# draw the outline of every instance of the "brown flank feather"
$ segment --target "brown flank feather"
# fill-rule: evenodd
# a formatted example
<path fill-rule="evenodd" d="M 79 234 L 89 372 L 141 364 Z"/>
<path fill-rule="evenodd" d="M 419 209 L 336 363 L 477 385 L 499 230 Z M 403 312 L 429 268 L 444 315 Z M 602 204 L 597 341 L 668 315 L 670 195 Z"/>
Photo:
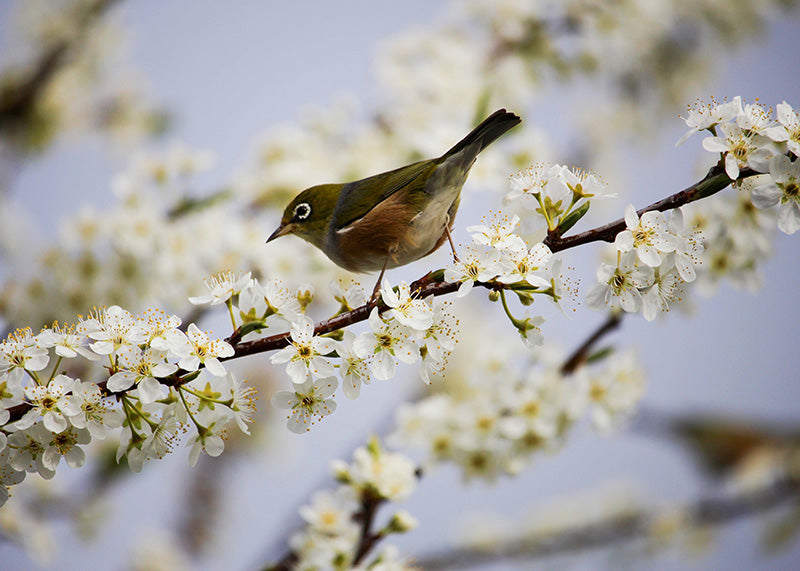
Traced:
<path fill-rule="evenodd" d="M 382 265 L 386 258 L 399 248 L 406 237 L 409 224 L 416 212 L 409 208 L 406 199 L 407 191 L 398 191 L 377 205 L 363 217 L 353 223 L 344 231 L 339 231 L 339 250 L 342 254 L 343 267 L 352 271 L 368 271 L 376 265 Z M 395 267 L 390 257 L 387 267 Z M 355 254 L 347 256 L 347 252 Z"/>

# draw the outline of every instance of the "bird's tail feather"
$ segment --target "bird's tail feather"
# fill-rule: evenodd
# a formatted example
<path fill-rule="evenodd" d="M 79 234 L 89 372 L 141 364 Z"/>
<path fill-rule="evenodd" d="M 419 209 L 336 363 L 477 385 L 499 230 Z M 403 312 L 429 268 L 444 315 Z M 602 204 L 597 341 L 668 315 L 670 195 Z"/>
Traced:
<path fill-rule="evenodd" d="M 493 113 L 478 125 L 459 142 L 444 154 L 444 158 L 457 153 L 479 141 L 479 145 L 475 151 L 476 155 L 506 132 L 521 122 L 521 119 L 513 113 L 507 112 L 504 108 Z"/>

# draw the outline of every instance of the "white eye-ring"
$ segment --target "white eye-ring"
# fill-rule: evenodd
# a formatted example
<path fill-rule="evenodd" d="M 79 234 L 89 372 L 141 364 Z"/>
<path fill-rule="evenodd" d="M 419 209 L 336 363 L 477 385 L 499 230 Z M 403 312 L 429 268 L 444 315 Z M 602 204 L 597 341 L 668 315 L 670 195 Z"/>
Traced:
<path fill-rule="evenodd" d="M 307 203 L 301 203 L 296 205 L 294 211 L 293 218 L 296 220 L 305 220 L 309 216 L 311 212 L 311 206 Z"/>

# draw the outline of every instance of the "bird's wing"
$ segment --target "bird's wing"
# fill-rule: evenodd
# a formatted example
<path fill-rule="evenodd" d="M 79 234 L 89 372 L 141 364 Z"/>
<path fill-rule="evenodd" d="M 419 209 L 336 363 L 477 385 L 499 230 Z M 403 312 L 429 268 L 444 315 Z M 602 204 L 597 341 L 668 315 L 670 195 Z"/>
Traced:
<path fill-rule="evenodd" d="M 438 161 L 432 160 L 425 160 L 396 169 L 346 184 L 342 190 L 334 214 L 334 228 L 340 230 L 365 216 L 376 206 L 400 190 L 405 190 L 408 194 L 409 208 L 415 208 L 418 201 L 422 205 L 427 199 L 425 195 L 425 185 L 431 173 L 438 165 Z M 376 197 L 376 188 L 380 189 Z"/>

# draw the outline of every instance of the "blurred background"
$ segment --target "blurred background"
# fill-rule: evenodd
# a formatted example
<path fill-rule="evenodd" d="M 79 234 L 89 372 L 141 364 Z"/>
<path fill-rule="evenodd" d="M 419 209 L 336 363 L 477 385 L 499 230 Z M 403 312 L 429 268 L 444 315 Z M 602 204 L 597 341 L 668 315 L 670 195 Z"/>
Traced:
<path fill-rule="evenodd" d="M 698 181 L 715 160 L 696 135 L 677 149 L 688 104 L 738 96 L 773 107 L 784 100 L 800 108 L 797 10 L 792 2 L 701 1 L 692 7 L 670 0 L 618 2 L 343 2 L 332 3 L 99 1 L 51 2 L 37 0 L 0 3 L 1 197 L 0 318 L 6 329 L 74 319 L 95 305 L 118 303 L 133 311 L 155 306 L 188 317 L 187 296 L 202 292 L 202 278 L 225 268 L 280 276 L 292 288 L 310 282 L 323 297 L 331 280 L 344 274 L 297 238 L 264 245 L 289 197 L 310 184 L 353 179 L 445 151 L 483 114 L 505 106 L 523 117 L 523 129 L 480 157 L 465 190 L 454 239 L 465 244 L 467 227 L 501 206 L 509 174 L 536 161 L 554 161 L 594 170 L 620 195 L 595 207 L 577 231 L 619 218 L 628 203 L 643 206 Z M 422 561 L 480 534 L 602 506 L 634 504 L 663 509 L 717 493 L 745 452 L 709 471 L 705 445 L 718 453 L 741 429 L 764 450 L 792 441 L 800 430 L 798 238 L 775 232 L 767 255 L 728 274 L 709 272 L 682 304 L 653 324 L 631 315 L 607 343 L 637 350 L 648 377 L 641 418 L 610 436 L 579 426 L 556 455 L 542 454 L 517 477 L 464 483 L 460 470 L 448 464 L 426 475 L 404 507 L 422 522 L 416 531 L 393 540 L 403 553 Z M 165 568 L 252 569 L 284 554 L 288 536 L 301 524 L 296 510 L 318 489 L 333 487 L 327 467 L 333 458 L 346 458 L 373 433 L 386 434 L 398 403 L 417 398 L 428 390 L 413 373 L 370 385 L 355 402 L 338 397 L 339 409 L 306 435 L 290 434 L 269 405 L 270 394 L 289 385 L 282 370 L 261 354 L 242 360 L 238 369 L 261 391 L 255 437 L 230 441 L 223 456 L 188 467 L 184 447 L 136 475 L 108 471 L 99 448 L 81 471 L 62 467 L 53 482 L 27 480 L 0 511 L 0 568 L 89 569 Z M 723 569 L 796 569 L 800 563 L 797 499 L 774 510 L 663 542 L 632 542 L 558 558 L 555 563 L 570 568 Z M 605 318 L 582 304 L 604 249 L 591 244 L 561 255 L 577 288 L 569 318 L 541 301 L 546 341 L 571 351 Z M 467 363 L 471 348 L 527 350 L 481 293 L 455 303 L 465 338 L 450 362 Z M 448 262 L 444 248 L 429 259 L 390 272 L 392 282 L 414 279 Z M 490 559 L 481 569 L 528 569 L 532 562 Z M 225 337 L 225 316 L 209 313 L 201 324 Z M 707 431 L 721 418 L 737 427 L 714 440 Z M 149 183 L 146 192 L 130 189 L 130 180 Z M 154 202 L 162 217 L 147 216 Z M 191 215 L 167 217 L 185 207 Z"/>

